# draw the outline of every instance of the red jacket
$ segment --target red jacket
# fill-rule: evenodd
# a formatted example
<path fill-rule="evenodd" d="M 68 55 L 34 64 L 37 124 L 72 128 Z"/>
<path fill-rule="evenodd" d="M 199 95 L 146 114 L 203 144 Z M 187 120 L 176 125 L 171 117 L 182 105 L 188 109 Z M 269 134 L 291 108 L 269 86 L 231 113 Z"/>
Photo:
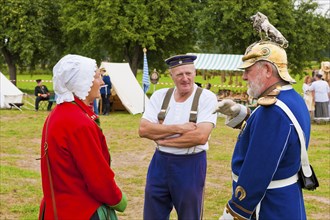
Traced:
<path fill-rule="evenodd" d="M 101 130 L 94 121 L 97 117 L 88 106 L 76 98 L 75 103 L 67 102 L 57 105 L 47 118 L 43 128 L 41 148 L 41 155 L 44 155 L 44 147 L 45 137 L 47 134 L 48 148 L 48 155 L 50 163 L 58 219 L 89 219 L 101 204 L 107 204 L 111 206 L 117 205 L 122 200 L 122 193 L 114 179 L 114 173 L 110 167 L 110 156 L 105 138 Z M 39 218 L 45 203 L 45 219 L 53 219 L 54 215 L 46 157 L 41 158 L 41 167 L 42 185 L 44 197 L 41 204 Z"/>

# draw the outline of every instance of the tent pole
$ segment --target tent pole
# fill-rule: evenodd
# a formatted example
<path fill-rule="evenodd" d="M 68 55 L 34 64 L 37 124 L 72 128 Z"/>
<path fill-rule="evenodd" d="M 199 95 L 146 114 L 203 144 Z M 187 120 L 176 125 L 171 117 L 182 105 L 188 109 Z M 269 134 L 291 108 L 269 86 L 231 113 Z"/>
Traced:
<path fill-rule="evenodd" d="M 143 114 L 145 111 L 145 99 L 146 93 L 144 93 L 143 100 Z"/>
<path fill-rule="evenodd" d="M 22 113 L 22 109 L 18 107 L 18 106 L 13 103 L 11 103 L 12 105 L 13 106 L 17 109 L 21 111 Z"/>

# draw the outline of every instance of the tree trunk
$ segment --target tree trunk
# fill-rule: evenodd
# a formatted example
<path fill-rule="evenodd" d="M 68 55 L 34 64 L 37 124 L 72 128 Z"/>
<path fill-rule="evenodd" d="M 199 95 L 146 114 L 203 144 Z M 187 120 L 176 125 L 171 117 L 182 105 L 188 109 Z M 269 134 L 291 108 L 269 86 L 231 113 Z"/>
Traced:
<path fill-rule="evenodd" d="M 16 67 L 15 62 L 13 56 L 10 52 L 6 47 L 2 47 L 1 50 L 3 54 L 9 70 L 10 81 L 16 86 Z"/>
<path fill-rule="evenodd" d="M 46 69 L 46 63 L 47 61 L 45 59 L 41 61 L 41 69 L 44 70 Z"/>
<path fill-rule="evenodd" d="M 142 54 L 142 49 L 140 45 L 135 45 L 134 48 L 132 56 L 131 68 L 136 78 L 138 67 L 140 54 Z"/>
<path fill-rule="evenodd" d="M 129 63 L 131 69 L 135 77 L 136 77 L 138 68 L 139 61 L 140 55 L 141 54 L 143 53 L 142 48 L 140 45 L 136 44 L 134 47 L 132 52 L 130 54 L 129 47 L 130 49 L 129 45 L 126 45 L 125 50 L 125 55 L 126 59 Z"/>

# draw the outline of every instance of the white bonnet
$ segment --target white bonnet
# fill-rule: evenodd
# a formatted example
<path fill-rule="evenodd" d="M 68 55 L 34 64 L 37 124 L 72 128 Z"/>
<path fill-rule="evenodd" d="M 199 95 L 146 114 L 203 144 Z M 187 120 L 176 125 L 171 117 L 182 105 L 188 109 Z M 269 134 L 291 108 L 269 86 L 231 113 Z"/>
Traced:
<path fill-rule="evenodd" d="M 93 84 L 95 72 L 97 68 L 96 60 L 92 59 L 78 55 L 74 55 L 68 54 L 59 60 L 57 64 L 53 67 L 53 85 L 54 91 L 57 97 L 56 100 L 57 104 L 65 102 L 70 102 L 74 100 L 74 95 L 80 99 L 85 100 Z"/>

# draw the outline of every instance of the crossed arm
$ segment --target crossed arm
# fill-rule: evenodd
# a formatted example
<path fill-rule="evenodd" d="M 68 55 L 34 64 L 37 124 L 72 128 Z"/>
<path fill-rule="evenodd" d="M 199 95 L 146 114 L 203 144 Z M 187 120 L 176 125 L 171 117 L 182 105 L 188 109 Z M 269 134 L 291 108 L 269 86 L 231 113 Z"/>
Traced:
<path fill-rule="evenodd" d="M 192 147 L 198 145 L 202 145 L 206 143 L 213 128 L 213 124 L 209 122 L 204 122 L 196 124 L 191 122 L 180 124 L 171 125 L 159 124 L 153 123 L 145 119 L 141 119 L 139 131 L 139 136 L 145 138 L 149 138 L 147 139 L 153 140 L 158 144 L 164 146 L 182 148 L 187 148 Z"/>

